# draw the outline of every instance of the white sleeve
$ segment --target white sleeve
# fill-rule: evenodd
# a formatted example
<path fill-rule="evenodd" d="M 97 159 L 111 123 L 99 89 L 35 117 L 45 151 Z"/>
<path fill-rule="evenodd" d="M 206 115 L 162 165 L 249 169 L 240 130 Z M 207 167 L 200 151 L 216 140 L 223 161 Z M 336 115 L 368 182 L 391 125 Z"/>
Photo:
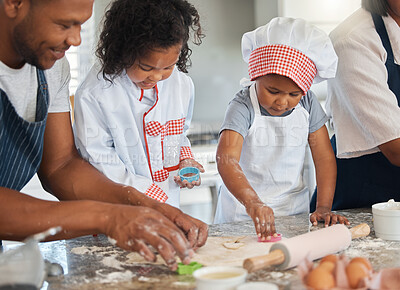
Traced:
<path fill-rule="evenodd" d="M 182 146 L 186 146 L 190 147 L 191 146 L 190 141 L 187 137 L 187 130 L 189 129 L 192 119 L 194 107 L 195 96 L 194 85 L 192 80 L 189 76 L 190 84 L 190 99 L 189 103 L 185 120 L 184 128 L 183 129 L 184 141 L 182 142 Z"/>
<path fill-rule="evenodd" d="M 338 158 L 352 158 L 379 151 L 377 146 L 400 137 L 400 111 L 395 94 L 389 88 L 387 82 L 388 74 L 385 66 L 386 54 L 378 35 L 366 35 L 353 36 L 335 44 L 335 49 L 339 59 L 338 67 L 336 78 L 328 81 L 328 89 L 327 110 L 328 114 L 332 115 L 334 128 L 337 139 Z M 368 37 L 367 41 L 361 38 Z"/>
<path fill-rule="evenodd" d="M 67 59 L 64 57 L 56 62 L 52 68 L 45 71 L 46 79 L 48 84 L 49 92 L 49 100 L 50 98 L 49 107 L 49 113 L 68 112 L 70 111 L 69 90 L 69 84 L 71 77 L 70 71 L 70 67 Z"/>
<path fill-rule="evenodd" d="M 109 178 L 115 182 L 131 186 L 144 193 L 155 186 L 152 180 L 144 176 L 138 175 L 127 168 L 117 153 L 114 146 L 114 141 L 108 126 L 105 122 L 101 108 L 97 100 L 86 91 L 77 92 L 75 99 L 75 107 L 74 111 L 75 117 L 74 131 L 75 135 L 75 142 L 78 150 L 84 159 L 88 160 L 91 164 Z"/>

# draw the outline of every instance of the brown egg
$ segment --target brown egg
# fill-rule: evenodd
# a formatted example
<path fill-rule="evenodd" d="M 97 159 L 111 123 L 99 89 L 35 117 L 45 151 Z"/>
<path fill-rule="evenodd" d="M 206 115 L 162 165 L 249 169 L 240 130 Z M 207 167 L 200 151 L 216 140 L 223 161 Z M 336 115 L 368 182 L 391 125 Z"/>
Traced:
<path fill-rule="evenodd" d="M 338 259 L 337 255 L 331 254 L 332 255 L 328 255 L 323 258 L 322 258 L 320 263 L 322 263 L 326 261 L 329 261 L 334 263 L 334 264 L 336 263 Z"/>
<path fill-rule="evenodd" d="M 317 290 L 328 289 L 335 287 L 335 280 L 333 274 L 323 268 L 318 267 L 314 269 L 308 274 L 306 281 L 307 281 L 306 284 L 313 289 Z"/>
<path fill-rule="evenodd" d="M 323 268 L 328 271 L 328 272 L 333 273 L 333 272 L 335 268 L 335 263 L 334 263 L 330 261 L 323 261 L 325 262 L 321 262 L 318 266 L 318 268 Z"/>
<path fill-rule="evenodd" d="M 373 271 L 372 266 L 368 259 L 361 257 L 356 257 L 352 259 L 351 258 L 350 263 L 357 262 L 359 262 L 365 265 L 371 272 L 372 269 Z"/>
<path fill-rule="evenodd" d="M 361 279 L 368 276 L 368 269 L 363 263 L 357 262 L 352 262 L 347 265 L 346 269 L 346 273 L 347 277 L 350 287 L 354 289 L 357 288 L 359 283 Z"/>

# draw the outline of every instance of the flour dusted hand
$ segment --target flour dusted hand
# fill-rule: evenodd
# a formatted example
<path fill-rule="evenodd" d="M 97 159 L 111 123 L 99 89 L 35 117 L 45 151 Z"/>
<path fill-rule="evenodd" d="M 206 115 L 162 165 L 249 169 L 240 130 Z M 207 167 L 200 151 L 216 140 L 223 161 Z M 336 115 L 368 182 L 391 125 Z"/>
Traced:
<path fill-rule="evenodd" d="M 274 219 L 274 214 L 273 210 L 262 202 L 251 202 L 246 204 L 246 210 L 248 214 L 252 219 L 254 223 L 257 235 L 261 240 L 261 241 L 265 241 L 269 237 L 276 233 Z"/>
<path fill-rule="evenodd" d="M 126 250 L 137 252 L 147 260 L 152 261 L 156 261 L 156 254 L 150 249 L 150 245 L 157 250 L 171 270 L 177 270 L 176 254 L 180 258 L 183 263 L 188 264 L 194 252 L 184 234 L 172 221 L 158 212 L 152 209 L 143 207 L 121 205 L 110 207 L 110 212 L 105 214 L 105 234 L 116 241 L 116 245 Z"/>

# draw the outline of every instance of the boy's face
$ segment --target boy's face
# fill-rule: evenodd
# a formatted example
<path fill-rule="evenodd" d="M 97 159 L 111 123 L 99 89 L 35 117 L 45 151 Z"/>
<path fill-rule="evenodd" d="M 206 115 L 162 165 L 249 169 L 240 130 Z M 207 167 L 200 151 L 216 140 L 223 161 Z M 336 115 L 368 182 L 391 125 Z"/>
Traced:
<path fill-rule="evenodd" d="M 176 63 L 178 62 L 181 49 L 181 44 L 165 49 L 155 49 L 150 51 L 145 56 L 140 58 L 136 60 L 132 67 L 127 69 L 127 73 L 130 79 L 140 88 L 144 90 L 150 89 L 154 87 L 158 82 L 169 78 L 172 73 Z"/>
<path fill-rule="evenodd" d="M 261 106 L 270 114 L 274 116 L 278 116 L 294 108 L 299 102 L 303 95 L 303 92 L 294 81 L 287 77 L 275 74 L 270 74 L 263 76 L 256 78 L 256 89 L 258 100 Z"/>
<path fill-rule="evenodd" d="M 80 36 L 81 24 L 85 22 L 91 15 L 94 0 L 54 0 L 52 1 L 38 1 L 34 4 L 28 1 L 24 1 L 25 7 L 21 12 L 17 23 L 14 28 L 12 43 L 14 48 L 23 59 L 24 61 L 43 69 L 49 69 L 54 65 L 55 61 L 63 57 L 71 45 L 76 46 L 80 44 L 81 40 Z"/>

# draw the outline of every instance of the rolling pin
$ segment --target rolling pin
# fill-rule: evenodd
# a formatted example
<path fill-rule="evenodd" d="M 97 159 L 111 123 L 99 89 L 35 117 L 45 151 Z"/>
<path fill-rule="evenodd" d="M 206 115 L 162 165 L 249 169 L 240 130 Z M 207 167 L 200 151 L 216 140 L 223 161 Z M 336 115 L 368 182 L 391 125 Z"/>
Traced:
<path fill-rule="evenodd" d="M 291 268 L 297 266 L 307 255 L 310 260 L 318 259 L 330 254 L 333 254 L 343 250 L 347 249 L 350 244 L 352 239 L 367 236 L 371 230 L 367 224 L 361 224 L 349 230 L 344 224 L 337 224 L 326 228 L 304 234 L 275 243 L 271 246 L 269 254 L 260 256 L 252 257 L 244 260 L 243 267 L 249 272 L 253 272 L 270 266 L 274 266 L 281 270 Z"/>

